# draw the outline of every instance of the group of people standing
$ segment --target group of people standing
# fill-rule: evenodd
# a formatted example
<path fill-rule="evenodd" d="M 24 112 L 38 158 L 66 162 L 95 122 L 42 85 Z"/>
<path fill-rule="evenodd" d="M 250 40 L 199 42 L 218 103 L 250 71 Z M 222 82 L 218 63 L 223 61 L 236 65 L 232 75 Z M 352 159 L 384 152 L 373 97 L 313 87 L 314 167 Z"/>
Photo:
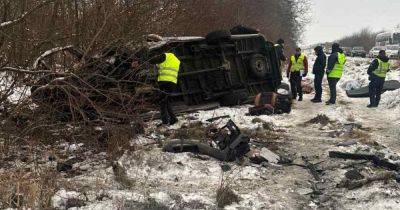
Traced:
<path fill-rule="evenodd" d="M 314 50 L 317 57 L 313 66 L 312 73 L 316 76 L 314 77 L 315 97 L 311 101 L 315 103 L 322 103 L 322 82 L 325 74 L 327 74 L 330 92 L 330 99 L 326 103 L 326 105 L 331 105 L 336 103 L 337 94 L 336 87 L 338 82 L 343 74 L 344 66 L 346 62 L 346 56 L 340 48 L 339 44 L 335 43 L 332 47 L 332 52 L 328 59 L 327 58 L 321 46 L 317 46 Z M 295 52 L 290 58 L 287 70 L 286 71 L 286 75 L 289 79 L 292 93 L 292 98 L 302 102 L 303 96 L 302 86 L 301 82 L 303 77 L 306 77 L 308 73 L 308 61 L 307 57 L 300 48 L 296 48 Z"/>
<path fill-rule="evenodd" d="M 332 46 L 332 51 L 328 59 L 325 54 L 322 47 L 318 46 L 314 48 L 315 53 L 317 57 L 313 66 L 312 73 L 315 75 L 314 80 L 315 96 L 311 101 L 314 103 L 322 103 L 322 81 L 326 73 L 330 92 L 330 97 L 328 101 L 326 101 L 326 105 L 332 105 L 336 103 L 337 95 L 337 85 L 343 74 L 345 64 L 347 60 L 343 51 L 338 43 L 334 43 Z M 390 67 L 389 59 L 386 55 L 385 51 L 381 50 L 378 57 L 372 62 L 367 71 L 370 81 L 369 87 L 370 103 L 367 107 L 371 108 L 379 105 L 381 95 L 387 72 L 389 71 Z M 292 95 L 293 99 L 303 100 L 303 94 L 301 82 L 303 77 L 306 77 L 308 73 L 308 60 L 305 54 L 301 50 L 300 48 L 296 48 L 295 53 L 290 58 L 286 74 L 290 82 Z M 280 54 L 284 51 L 277 49 L 278 57 L 281 61 L 286 61 L 285 57 Z M 278 40 L 278 43 L 283 41 Z"/>
<path fill-rule="evenodd" d="M 343 74 L 344 68 L 346 61 L 346 57 L 339 44 L 335 43 L 332 46 L 332 54 L 327 58 L 321 46 L 314 47 L 316 58 L 312 72 L 315 76 L 314 80 L 315 92 L 315 96 L 311 101 L 315 103 L 322 103 L 322 83 L 325 73 L 329 84 L 330 94 L 330 98 L 325 105 L 331 105 L 336 103 L 337 94 L 336 87 L 338 82 Z M 178 121 L 171 107 L 168 95 L 173 92 L 177 85 L 179 72 L 181 64 L 180 60 L 172 53 L 163 53 L 149 60 L 150 63 L 158 66 L 158 82 L 161 94 L 160 101 L 160 107 L 162 123 L 170 125 L 174 124 Z M 383 50 L 379 54 L 378 58 L 372 62 L 367 72 L 370 77 L 369 94 L 370 92 L 370 103 L 367 107 L 376 107 L 379 105 L 380 97 L 382 91 L 385 78 L 390 66 L 389 59 Z M 303 100 L 302 82 L 302 78 L 307 76 L 308 72 L 308 61 L 307 57 L 300 48 L 296 48 L 295 52 L 290 58 L 286 74 L 290 82 L 293 99 Z M 284 41 L 280 38 L 275 46 L 280 64 L 287 60 L 283 52 L 284 46 Z M 136 69 L 139 65 L 138 59 L 134 60 L 131 66 Z"/>

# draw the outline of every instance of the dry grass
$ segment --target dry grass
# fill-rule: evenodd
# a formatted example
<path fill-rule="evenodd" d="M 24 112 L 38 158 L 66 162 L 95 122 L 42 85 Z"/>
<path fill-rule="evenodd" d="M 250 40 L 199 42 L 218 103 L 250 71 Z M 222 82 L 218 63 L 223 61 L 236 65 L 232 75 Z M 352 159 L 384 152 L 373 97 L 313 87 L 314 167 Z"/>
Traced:
<path fill-rule="evenodd" d="M 128 189 L 132 188 L 135 182 L 133 181 L 135 180 L 130 179 L 127 174 L 126 169 L 118 163 L 116 162 L 114 162 L 112 166 L 114 175 L 116 181 L 121 184 L 124 188 L 128 188 Z"/>
<path fill-rule="evenodd" d="M 326 125 L 327 125 L 332 122 L 330 119 L 330 118 L 323 114 L 320 114 L 315 117 L 304 123 L 307 125 L 312 124 L 320 124 L 325 126 Z"/>
<path fill-rule="evenodd" d="M 217 205 L 219 208 L 223 208 L 234 203 L 238 203 L 240 200 L 238 195 L 228 186 L 221 186 L 221 187 L 217 189 L 216 197 Z"/>
<path fill-rule="evenodd" d="M 202 123 L 197 121 L 189 124 L 185 124 L 180 127 L 182 128 L 175 130 L 171 131 L 167 130 L 162 133 L 167 136 L 171 139 L 182 139 L 191 140 L 189 139 L 195 140 L 199 140 L 204 141 L 208 140 L 211 136 L 210 135 L 218 129 L 212 124 L 208 126 L 203 125 Z"/>
<path fill-rule="evenodd" d="M 50 170 L 39 173 L 31 172 L 8 172 L 0 174 L 0 208 L 22 208 L 43 209 L 50 208 L 51 204 L 51 198 L 54 194 L 57 188 L 57 172 Z"/>

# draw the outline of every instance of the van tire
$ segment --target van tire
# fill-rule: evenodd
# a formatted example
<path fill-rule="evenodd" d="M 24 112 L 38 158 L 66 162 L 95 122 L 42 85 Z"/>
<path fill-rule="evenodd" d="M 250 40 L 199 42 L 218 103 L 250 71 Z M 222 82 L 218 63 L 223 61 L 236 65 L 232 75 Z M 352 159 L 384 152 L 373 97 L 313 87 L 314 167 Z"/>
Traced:
<path fill-rule="evenodd" d="M 268 64 L 265 56 L 261 54 L 255 54 L 251 56 L 250 61 L 250 68 L 253 75 L 257 78 L 264 78 L 267 76 L 268 72 Z"/>

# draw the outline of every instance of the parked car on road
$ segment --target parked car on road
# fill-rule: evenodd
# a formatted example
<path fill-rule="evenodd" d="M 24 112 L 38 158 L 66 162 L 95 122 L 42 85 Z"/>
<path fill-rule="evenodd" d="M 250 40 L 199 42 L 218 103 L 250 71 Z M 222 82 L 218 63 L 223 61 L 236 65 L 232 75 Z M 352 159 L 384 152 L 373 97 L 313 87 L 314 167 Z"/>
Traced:
<path fill-rule="evenodd" d="M 352 48 L 350 47 L 342 47 L 342 49 L 345 55 L 347 56 L 351 56 L 351 54 Z"/>
<path fill-rule="evenodd" d="M 399 58 L 400 54 L 400 46 L 398 45 L 388 45 L 386 51 L 387 56 L 392 59 L 396 59 Z"/>
<path fill-rule="evenodd" d="M 380 50 L 386 50 L 386 47 L 384 46 L 376 46 L 374 47 L 369 51 L 369 55 L 367 55 L 371 58 L 376 58 L 378 55 Z"/>
<path fill-rule="evenodd" d="M 364 48 L 365 47 L 357 46 L 355 48 L 354 46 L 351 52 L 351 56 L 354 57 L 361 57 L 365 58 L 367 53 L 366 52 Z"/>

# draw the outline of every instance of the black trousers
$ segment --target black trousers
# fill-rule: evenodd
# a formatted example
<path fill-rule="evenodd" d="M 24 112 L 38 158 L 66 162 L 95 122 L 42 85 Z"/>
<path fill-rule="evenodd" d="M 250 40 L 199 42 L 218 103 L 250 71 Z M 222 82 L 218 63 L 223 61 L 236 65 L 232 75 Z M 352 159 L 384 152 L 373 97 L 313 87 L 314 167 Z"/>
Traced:
<path fill-rule="evenodd" d="M 177 122 L 178 121 L 174 113 L 173 112 L 169 95 L 175 91 L 176 89 L 176 84 L 175 84 L 171 82 L 159 82 L 160 94 L 159 102 L 160 104 L 160 108 L 162 123 L 165 124 L 173 124 Z"/>
<path fill-rule="evenodd" d="M 328 76 L 328 81 L 330 92 L 330 97 L 329 102 L 334 104 L 336 103 L 337 93 L 336 88 L 337 84 L 340 79 L 341 78 L 329 78 Z"/>
<path fill-rule="evenodd" d="M 383 78 L 372 76 L 370 79 L 369 87 L 370 105 L 374 106 L 378 106 L 380 101 L 381 97 L 382 90 L 385 82 L 385 78 Z"/>
<path fill-rule="evenodd" d="M 291 89 L 293 98 L 295 99 L 297 96 L 302 97 L 303 93 L 301 84 L 302 78 L 300 74 L 300 72 L 291 72 L 289 82 L 290 80 Z"/>
<path fill-rule="evenodd" d="M 316 94 L 314 98 L 315 99 L 321 100 L 322 98 L 322 80 L 323 82 L 324 73 L 317 73 L 316 75 L 315 73 L 314 82 L 314 86 Z"/>

